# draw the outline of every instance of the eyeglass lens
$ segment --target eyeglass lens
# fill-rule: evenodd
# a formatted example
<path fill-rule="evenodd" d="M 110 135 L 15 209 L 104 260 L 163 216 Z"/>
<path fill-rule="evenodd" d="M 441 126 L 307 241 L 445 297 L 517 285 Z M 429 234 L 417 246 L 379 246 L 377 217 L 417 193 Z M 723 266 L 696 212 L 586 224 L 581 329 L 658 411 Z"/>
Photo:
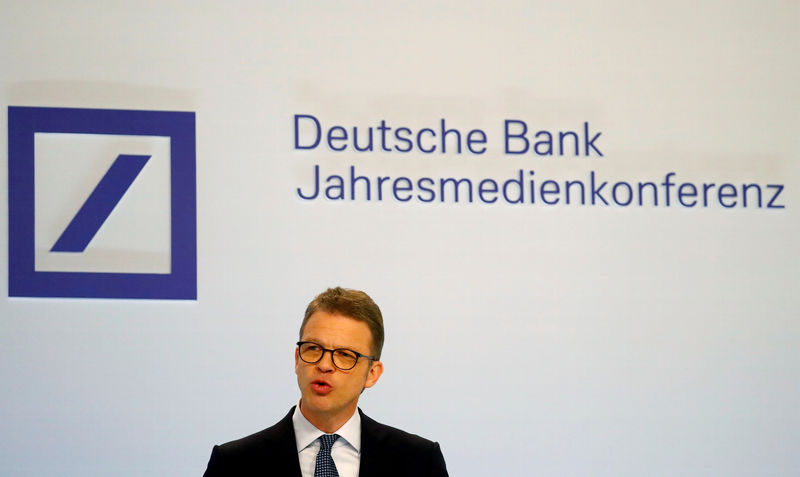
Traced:
<path fill-rule="evenodd" d="M 352 351 L 345 349 L 337 349 L 332 351 L 333 362 L 336 367 L 345 370 L 353 368 L 357 362 L 358 356 Z M 313 343 L 305 343 L 300 346 L 300 357 L 305 361 L 311 363 L 315 363 L 321 360 L 325 351 L 321 346 Z"/>

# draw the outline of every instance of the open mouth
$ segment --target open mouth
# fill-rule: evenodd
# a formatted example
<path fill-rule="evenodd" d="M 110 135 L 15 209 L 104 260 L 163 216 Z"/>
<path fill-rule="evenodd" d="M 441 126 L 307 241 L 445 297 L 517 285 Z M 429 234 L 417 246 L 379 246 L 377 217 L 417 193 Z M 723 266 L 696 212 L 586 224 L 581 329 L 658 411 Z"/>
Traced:
<path fill-rule="evenodd" d="M 318 394 L 325 394 L 329 393 L 332 389 L 331 384 L 326 381 L 322 380 L 315 380 L 311 382 L 311 387 L 314 392 Z"/>

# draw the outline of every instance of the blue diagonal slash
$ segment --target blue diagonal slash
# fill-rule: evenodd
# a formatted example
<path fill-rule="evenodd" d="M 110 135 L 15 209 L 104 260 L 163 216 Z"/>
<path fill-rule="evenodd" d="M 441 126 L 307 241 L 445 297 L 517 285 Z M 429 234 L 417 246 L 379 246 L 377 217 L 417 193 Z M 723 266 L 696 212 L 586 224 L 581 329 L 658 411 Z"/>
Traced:
<path fill-rule="evenodd" d="M 50 252 L 83 252 L 117 205 L 150 158 L 150 155 L 130 155 L 120 154 L 98 184 L 51 249 Z"/>

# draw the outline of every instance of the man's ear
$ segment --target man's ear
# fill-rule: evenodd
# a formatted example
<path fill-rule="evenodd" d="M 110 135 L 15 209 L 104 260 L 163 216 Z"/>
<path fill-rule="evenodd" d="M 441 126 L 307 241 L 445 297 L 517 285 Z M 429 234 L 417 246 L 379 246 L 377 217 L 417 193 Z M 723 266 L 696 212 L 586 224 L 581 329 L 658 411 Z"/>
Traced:
<path fill-rule="evenodd" d="M 367 379 L 364 386 L 366 388 L 372 387 L 375 383 L 376 384 L 383 372 L 383 365 L 381 361 L 373 361 L 369 370 L 368 373 Z"/>
<path fill-rule="evenodd" d="M 296 347 L 294 355 L 295 361 L 295 372 L 297 372 L 297 367 L 299 363 L 299 347 Z"/>

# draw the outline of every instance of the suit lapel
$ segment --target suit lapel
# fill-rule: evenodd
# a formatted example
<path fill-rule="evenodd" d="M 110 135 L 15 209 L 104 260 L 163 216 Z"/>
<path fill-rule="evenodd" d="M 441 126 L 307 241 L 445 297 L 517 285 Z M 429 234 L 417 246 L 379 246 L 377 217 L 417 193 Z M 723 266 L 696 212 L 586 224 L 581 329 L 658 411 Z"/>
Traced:
<path fill-rule="evenodd" d="M 381 475 L 381 463 L 386 461 L 382 455 L 384 449 L 380 442 L 381 440 L 381 433 L 377 422 L 368 417 L 359 409 L 361 420 L 361 451 L 359 477 L 368 477 Z"/>
<path fill-rule="evenodd" d="M 294 411 L 294 406 L 287 415 L 273 427 L 269 437 L 269 442 L 265 443 L 271 448 L 265 450 L 265 454 L 270 456 L 270 461 L 267 468 L 272 469 L 271 475 L 275 475 L 301 477 L 301 473 L 292 419 Z"/>

